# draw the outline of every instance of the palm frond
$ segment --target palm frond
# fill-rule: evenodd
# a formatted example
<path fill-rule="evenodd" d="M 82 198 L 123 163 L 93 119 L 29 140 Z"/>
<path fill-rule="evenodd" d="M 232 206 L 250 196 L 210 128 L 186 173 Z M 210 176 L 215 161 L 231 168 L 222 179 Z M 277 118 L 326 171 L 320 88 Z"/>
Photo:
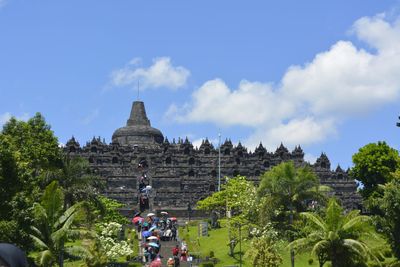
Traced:
<path fill-rule="evenodd" d="M 327 250 L 330 244 L 330 242 L 326 240 L 321 240 L 314 244 L 314 245 L 311 251 L 311 254 L 314 255 L 318 255 L 318 253 L 322 251 Z"/>
<path fill-rule="evenodd" d="M 52 266 L 52 264 L 55 260 L 55 258 L 53 254 L 52 254 L 50 250 L 46 250 L 39 252 L 38 257 L 38 262 L 40 266 Z"/>
<path fill-rule="evenodd" d="M 305 218 L 312 223 L 317 226 L 323 231 L 325 231 L 327 230 L 327 226 L 325 222 L 322 219 L 322 218 L 315 214 L 308 212 L 303 212 L 299 215 Z"/>
<path fill-rule="evenodd" d="M 366 223 L 371 221 L 371 218 L 367 216 L 362 216 L 360 215 L 352 218 L 343 225 L 342 228 L 343 230 L 347 231 L 353 228 L 354 227 L 361 226 L 365 224 Z"/>
<path fill-rule="evenodd" d="M 29 235 L 39 247 L 48 249 L 48 248 L 47 244 L 38 237 L 34 235 Z"/>
<path fill-rule="evenodd" d="M 35 236 L 41 239 L 44 239 L 43 233 L 37 228 L 34 226 L 30 226 L 30 228 L 33 232 Z"/>
<path fill-rule="evenodd" d="M 83 203 L 77 203 L 66 210 L 60 217 L 56 222 L 54 226 L 56 228 L 58 228 L 59 225 L 63 225 L 77 210 L 81 208 L 82 204 Z"/>
<path fill-rule="evenodd" d="M 75 212 L 69 215 L 64 223 L 61 228 L 60 228 L 51 234 L 53 240 L 60 240 L 63 238 L 67 237 L 69 231 L 71 226 L 74 221 L 77 214 L 75 209 Z"/>
<path fill-rule="evenodd" d="M 84 258 L 91 254 L 89 252 L 85 247 L 81 246 L 74 246 L 70 247 L 66 247 L 65 250 L 68 254 L 74 256 L 72 257 L 80 258 Z"/>
<path fill-rule="evenodd" d="M 343 242 L 344 246 L 351 250 L 355 252 L 360 256 L 364 258 L 366 258 L 369 254 L 367 250 L 365 245 L 361 242 L 357 240 L 351 239 L 344 239 Z"/>

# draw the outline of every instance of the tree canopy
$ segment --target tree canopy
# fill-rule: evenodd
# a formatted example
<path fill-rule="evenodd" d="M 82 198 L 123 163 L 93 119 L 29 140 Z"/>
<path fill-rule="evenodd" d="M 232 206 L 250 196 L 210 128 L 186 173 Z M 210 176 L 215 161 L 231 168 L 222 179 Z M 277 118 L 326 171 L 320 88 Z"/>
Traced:
<path fill-rule="evenodd" d="M 396 258 L 400 260 L 400 169 L 394 175 L 394 177 L 392 181 L 383 186 L 384 193 L 383 197 L 380 202 L 383 213 L 383 229 L 387 236 L 391 245 Z"/>
<path fill-rule="evenodd" d="M 210 196 L 198 202 L 196 208 L 200 210 L 217 211 L 222 213 L 227 210 L 235 214 L 239 214 L 243 217 L 247 217 L 256 209 L 255 205 L 257 205 L 255 197 L 256 191 L 254 184 L 250 181 L 246 180 L 246 177 L 242 176 L 238 176 L 233 178 L 226 178 L 227 181 L 226 184 L 222 185 L 222 191 L 216 192 Z"/>
<path fill-rule="evenodd" d="M 307 167 L 296 167 L 292 161 L 287 162 L 284 162 L 274 167 L 263 175 L 257 191 L 263 210 L 267 209 L 271 211 L 271 219 L 281 223 L 287 222 L 286 218 L 290 211 L 295 213 L 307 210 L 309 204 L 313 201 L 317 201 L 321 202 L 325 199 L 325 195 L 321 192 L 329 189 L 319 184 L 319 179 L 311 169 Z M 264 216 L 268 216 L 267 212 L 263 212 Z"/>
<path fill-rule="evenodd" d="M 387 145 L 386 142 L 379 142 L 375 143 L 370 143 L 359 149 L 359 151 L 353 155 L 352 159 L 354 166 L 350 171 L 351 177 L 361 182 L 364 187 L 360 190 L 364 199 L 368 199 L 373 193 L 379 191 L 378 185 L 386 184 L 385 183 L 391 180 L 391 173 L 395 172 L 400 166 L 400 159 L 398 151 Z"/>
<path fill-rule="evenodd" d="M 25 122 L 12 118 L 5 124 L 0 134 L 0 239 L 4 242 L 8 242 L 16 244 L 25 249 L 28 249 L 32 243 L 28 233 L 32 217 L 30 210 L 32 203 L 38 200 L 42 192 L 43 187 L 41 174 L 46 170 L 53 169 L 60 167 L 61 161 L 61 153 L 59 148 L 57 139 L 41 114 L 37 113 L 34 117 Z"/>

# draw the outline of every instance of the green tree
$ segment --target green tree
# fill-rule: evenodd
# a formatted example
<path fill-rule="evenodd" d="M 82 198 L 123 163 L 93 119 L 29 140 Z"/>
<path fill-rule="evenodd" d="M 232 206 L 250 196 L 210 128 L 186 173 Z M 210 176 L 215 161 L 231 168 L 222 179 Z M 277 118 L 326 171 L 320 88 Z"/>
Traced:
<path fill-rule="evenodd" d="M 57 264 L 61 267 L 63 266 L 65 252 L 67 251 L 71 253 L 82 250 L 78 247 L 65 247 L 65 244 L 69 237 L 79 237 L 80 231 L 72 228 L 73 223 L 81 208 L 81 203 L 76 203 L 65 211 L 64 210 L 64 205 L 63 194 L 56 181 L 54 181 L 47 186 L 42 197 L 41 203 L 34 203 L 33 207 L 34 217 L 35 218 L 34 223 L 31 227 L 32 231 L 31 237 L 41 250 L 36 261 L 42 266 L 53 266 Z"/>
<path fill-rule="evenodd" d="M 210 196 L 198 202 L 197 203 L 196 208 L 200 210 L 215 211 L 222 213 L 229 211 L 232 215 L 239 214 L 243 217 L 250 217 L 257 204 L 255 197 L 256 191 L 254 184 L 243 176 L 236 176 L 238 177 L 230 178 L 226 177 L 226 184 L 222 184 L 222 190 L 214 193 Z"/>
<path fill-rule="evenodd" d="M 242 232 L 246 233 L 251 226 L 254 220 L 256 211 L 258 210 L 258 204 L 255 197 L 256 193 L 256 189 L 254 185 L 251 181 L 246 180 L 246 177 L 242 176 L 238 176 L 230 179 L 228 177 L 226 184 L 222 185 L 222 190 L 214 193 L 210 196 L 198 202 L 196 208 L 200 210 L 217 211 L 220 213 L 226 213 L 228 218 L 227 221 L 227 225 L 229 234 L 228 239 L 229 252 L 230 256 L 234 256 L 234 249 L 239 242 L 240 236 L 238 227 L 234 226 L 239 224 L 243 226 Z"/>
<path fill-rule="evenodd" d="M 308 202 L 313 200 L 324 201 L 324 196 L 320 191 L 328 189 L 319 185 L 319 180 L 309 167 L 302 167 L 296 168 L 292 160 L 287 162 L 284 162 L 276 166 L 262 176 L 258 190 L 258 194 L 261 204 L 273 204 L 275 209 L 273 212 L 277 215 L 276 218 L 281 226 L 278 228 L 282 228 L 282 224 L 286 221 L 287 223 L 287 215 L 289 218 L 289 229 L 291 230 L 293 223 L 295 213 L 306 210 Z M 293 267 L 294 265 L 294 253 L 291 249 L 291 261 Z M 270 210 L 272 209 L 268 206 L 263 205 L 262 209 L 268 208 Z M 294 237 L 292 232 L 290 235 L 290 241 Z"/>
<path fill-rule="evenodd" d="M 370 143 L 359 149 L 359 151 L 353 155 L 352 159 L 354 166 L 350 171 L 351 177 L 363 183 L 363 187 L 360 191 L 364 199 L 368 200 L 371 195 L 374 198 L 382 196 L 382 192 L 378 186 L 390 181 L 391 176 L 390 174 L 396 171 L 400 166 L 400 159 L 398 151 L 390 147 L 384 142 L 380 142 L 376 143 Z"/>
<path fill-rule="evenodd" d="M 31 248 L 32 242 L 28 233 L 32 218 L 32 215 L 29 208 L 33 202 L 38 200 L 41 194 L 41 173 L 45 170 L 57 168 L 60 166 L 60 152 L 57 139 L 41 115 L 38 113 L 26 122 L 12 118 L 4 126 L 0 136 L 0 240 L 16 244 L 26 250 Z"/>
<path fill-rule="evenodd" d="M 308 223 L 305 232 L 305 237 L 300 238 L 290 243 L 289 247 L 293 247 L 299 250 L 310 250 L 319 260 L 320 267 L 324 265 L 326 261 L 331 261 L 332 267 L 351 266 L 357 261 L 366 262 L 369 256 L 379 262 L 372 251 L 369 245 L 365 242 L 363 238 L 377 238 L 375 231 L 371 224 L 371 217 L 359 215 L 359 211 L 355 210 L 344 215 L 342 207 L 333 199 L 331 199 L 326 210 L 326 215 L 322 217 L 316 214 L 309 212 L 304 212 L 300 214 Z"/>
<path fill-rule="evenodd" d="M 86 158 L 78 157 L 70 157 L 67 155 L 63 155 L 60 169 L 57 169 L 49 171 L 44 174 L 46 182 L 48 183 L 55 180 L 59 183 L 64 195 L 64 207 L 67 208 L 77 202 L 86 201 L 101 205 L 100 201 L 98 200 L 99 194 L 99 190 L 104 187 L 100 177 L 96 175 L 94 175 L 90 168 L 89 163 Z"/>
<path fill-rule="evenodd" d="M 383 198 L 381 199 L 380 206 L 383 212 L 382 223 L 384 231 L 387 236 L 392 247 L 394 253 L 397 259 L 400 260 L 400 169 L 394 175 L 394 177 L 392 181 L 383 186 L 384 194 Z"/>
<path fill-rule="evenodd" d="M 58 141 L 50 127 L 46 122 L 44 118 L 40 113 L 36 113 L 34 117 L 30 119 L 26 122 L 17 120 L 11 117 L 10 121 L 5 124 L 1 136 L 9 138 L 13 151 L 17 153 L 18 157 L 18 164 L 22 167 L 21 174 L 23 178 L 31 180 L 32 176 L 36 177 L 42 172 L 40 171 L 61 167 L 61 151 L 58 146 Z M 28 182 L 38 182 L 36 181 L 25 181 L 27 185 L 31 184 Z"/>
<path fill-rule="evenodd" d="M 292 215 L 298 212 L 306 211 L 310 202 L 314 200 L 321 202 L 325 200 L 325 196 L 323 193 L 330 189 L 320 185 L 318 177 L 315 174 L 309 167 L 296 167 L 292 161 L 284 162 L 274 167 L 269 171 L 262 175 L 260 184 L 258 188 L 257 193 L 261 203 L 267 203 L 267 207 L 271 208 L 273 205 L 273 211 L 278 217 L 275 219 L 283 220 L 278 222 L 281 223 L 286 220 L 288 214 L 292 221 L 293 219 Z"/>

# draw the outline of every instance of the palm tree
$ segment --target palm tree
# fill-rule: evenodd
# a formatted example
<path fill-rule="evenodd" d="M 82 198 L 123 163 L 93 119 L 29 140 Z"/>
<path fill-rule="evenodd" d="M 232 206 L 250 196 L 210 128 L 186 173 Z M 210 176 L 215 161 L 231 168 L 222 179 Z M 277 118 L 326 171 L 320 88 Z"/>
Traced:
<path fill-rule="evenodd" d="M 262 176 L 258 190 L 258 194 L 261 203 L 267 203 L 267 209 L 272 204 L 283 209 L 284 215 L 289 214 L 289 225 L 291 226 L 293 223 L 294 212 L 306 211 L 308 203 L 314 200 L 322 201 L 326 198 L 322 191 L 327 191 L 328 187 L 324 186 L 320 186 L 318 177 L 315 174 L 309 167 L 300 167 L 296 168 L 292 160 L 287 162 L 284 162 L 276 166 Z M 294 251 L 291 249 L 291 263 L 294 267 Z M 290 235 L 290 241 L 292 241 L 292 235 Z"/>
<path fill-rule="evenodd" d="M 62 166 L 60 169 L 49 171 L 45 174 L 45 182 L 58 181 L 59 185 L 63 192 L 64 196 L 64 208 L 67 209 L 76 202 L 85 201 L 89 201 L 96 205 L 100 205 L 98 199 L 98 190 L 104 186 L 100 177 L 94 175 L 90 168 L 88 161 L 81 157 L 72 157 L 65 155 L 62 159 Z"/>
<path fill-rule="evenodd" d="M 288 245 L 292 248 L 296 248 L 300 250 L 311 250 L 311 253 L 317 256 L 320 267 L 324 265 L 327 260 L 331 261 L 332 267 L 347 266 L 351 266 L 355 259 L 364 263 L 369 256 L 379 262 L 369 246 L 363 241 L 363 237 L 373 238 L 377 238 L 373 228 L 370 224 L 371 217 L 360 215 L 358 210 L 352 211 L 344 215 L 342 207 L 337 203 L 335 199 L 331 199 L 326 210 L 326 214 L 323 218 L 316 214 L 309 212 L 304 212 L 300 214 L 306 221 L 308 230 L 306 237 L 301 238 L 294 241 Z"/>
<path fill-rule="evenodd" d="M 43 195 L 41 203 L 35 203 L 33 207 L 35 220 L 33 226 L 31 226 L 32 234 L 30 235 L 37 245 L 41 250 L 38 257 L 38 261 L 41 266 L 52 266 L 57 263 L 60 267 L 64 266 L 63 265 L 65 250 L 79 250 L 79 247 L 70 247 L 66 249 L 64 246 L 69 237 L 76 237 L 80 232 L 71 227 L 81 207 L 80 203 L 75 204 L 65 211 L 63 210 L 64 206 L 63 201 L 63 194 L 56 181 L 54 181 L 47 186 Z"/>

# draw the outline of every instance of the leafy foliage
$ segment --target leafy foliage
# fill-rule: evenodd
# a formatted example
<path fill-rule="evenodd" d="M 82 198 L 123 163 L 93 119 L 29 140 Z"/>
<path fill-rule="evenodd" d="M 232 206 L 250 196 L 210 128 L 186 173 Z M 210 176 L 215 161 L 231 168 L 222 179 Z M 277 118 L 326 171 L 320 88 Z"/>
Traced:
<path fill-rule="evenodd" d="M 197 205 L 197 209 L 212 211 L 217 211 L 221 213 L 227 212 L 229 218 L 226 223 L 229 230 L 228 245 L 230 248 L 230 254 L 232 257 L 235 246 L 239 243 L 239 230 L 237 225 L 243 225 L 243 231 L 245 234 L 252 225 L 252 222 L 255 217 L 255 213 L 258 209 L 258 204 L 255 197 L 256 193 L 256 189 L 252 182 L 246 180 L 245 176 L 238 176 L 231 179 L 227 178 L 226 184 L 222 186 L 222 190 L 213 194 L 205 199 L 198 202 Z"/>
<path fill-rule="evenodd" d="M 249 217 L 256 208 L 257 203 L 254 197 L 256 192 L 255 188 L 252 182 L 248 181 L 245 176 L 238 176 L 234 178 L 230 178 L 226 177 L 227 182 L 222 186 L 222 190 L 213 194 L 205 199 L 198 202 L 196 208 L 200 210 L 214 211 L 218 211 L 222 213 L 229 211 L 233 214 L 239 214 L 243 217 Z"/>
<path fill-rule="evenodd" d="M 98 198 L 101 203 L 101 209 L 97 209 L 94 214 L 98 216 L 97 220 L 98 219 L 102 219 L 100 220 L 105 223 L 114 222 L 121 224 L 125 224 L 129 223 L 128 219 L 122 215 L 119 211 L 120 208 L 124 206 L 125 205 L 117 201 L 100 195 Z"/>
<path fill-rule="evenodd" d="M 400 260 L 400 170 L 394 174 L 394 179 L 389 183 L 384 186 L 384 195 L 381 201 L 381 207 L 383 211 L 383 220 L 384 230 L 391 244 L 394 253 L 396 258 Z"/>
<path fill-rule="evenodd" d="M 66 208 L 78 202 L 83 201 L 93 202 L 94 204 L 101 205 L 98 200 L 99 190 L 104 187 L 104 185 L 99 177 L 93 174 L 88 163 L 87 159 L 80 157 L 70 157 L 66 155 L 62 156 L 61 168 L 55 170 L 49 171 L 44 174 L 46 182 L 57 181 L 63 191 L 64 197 L 64 204 Z"/>
<path fill-rule="evenodd" d="M 256 238 L 252 239 L 250 247 L 252 247 L 246 252 L 246 256 L 254 267 L 260 267 L 269 266 L 274 267 L 281 266 L 282 262 L 282 258 L 279 253 L 278 250 L 276 239 L 266 236 L 256 237 Z"/>
<path fill-rule="evenodd" d="M 294 241 L 289 245 L 300 251 L 305 250 L 310 250 L 312 254 L 316 255 L 322 267 L 326 261 L 331 261 L 332 267 L 347 266 L 353 266 L 358 262 L 366 262 L 369 256 L 379 262 L 377 258 L 367 243 L 363 241 L 363 237 L 372 238 L 378 238 L 373 228 L 370 223 L 371 219 L 367 216 L 359 215 L 359 211 L 352 211 L 343 216 L 343 208 L 332 198 L 329 203 L 324 218 L 318 215 L 310 212 L 304 212 L 300 214 L 308 224 L 305 230 L 305 236 Z"/>
<path fill-rule="evenodd" d="M 42 266 L 52 266 L 56 264 L 63 266 L 65 248 L 64 247 L 65 243 L 69 238 L 79 236 L 80 232 L 72 228 L 72 225 L 80 209 L 80 203 L 73 205 L 64 212 L 63 205 L 63 194 L 56 181 L 54 181 L 49 185 L 47 186 L 43 195 L 41 203 L 34 203 L 33 208 L 35 221 L 33 226 L 31 226 L 32 232 L 31 236 L 37 245 L 41 250 L 37 259 L 38 264 Z M 78 247 L 74 250 L 80 250 Z"/>
<path fill-rule="evenodd" d="M 288 222 L 288 217 L 291 211 L 294 213 L 307 210 L 308 204 L 312 201 L 319 201 L 321 204 L 325 199 L 323 192 L 328 190 L 328 188 L 319 185 L 319 180 L 309 167 L 302 167 L 296 168 L 293 162 L 289 161 L 290 162 L 284 162 L 276 166 L 262 176 L 260 184 L 257 192 L 261 208 L 259 215 L 261 223 L 265 223 L 270 220 L 275 222 L 279 229 L 285 228 L 284 224 Z"/>
<path fill-rule="evenodd" d="M 32 215 L 29 207 L 40 198 L 42 181 L 40 174 L 46 170 L 58 168 L 60 165 L 60 152 L 57 139 L 41 115 L 38 113 L 26 122 L 12 118 L 4 126 L 3 130 L 0 134 L 0 224 L 7 227 L 0 227 L 0 232 L 1 240 L 16 244 L 27 251 L 31 248 L 32 242 L 29 236 L 29 226 L 32 222 Z"/>
<path fill-rule="evenodd" d="M 358 153 L 354 154 L 352 158 L 354 165 L 350 172 L 351 177 L 360 181 L 361 181 L 364 187 L 361 190 L 362 195 L 366 200 L 375 192 L 382 193 L 379 189 L 378 185 L 384 184 L 390 180 L 390 174 L 400 167 L 400 159 L 398 151 L 390 147 L 384 142 L 379 142 L 377 143 L 371 143 L 359 149 Z"/>

